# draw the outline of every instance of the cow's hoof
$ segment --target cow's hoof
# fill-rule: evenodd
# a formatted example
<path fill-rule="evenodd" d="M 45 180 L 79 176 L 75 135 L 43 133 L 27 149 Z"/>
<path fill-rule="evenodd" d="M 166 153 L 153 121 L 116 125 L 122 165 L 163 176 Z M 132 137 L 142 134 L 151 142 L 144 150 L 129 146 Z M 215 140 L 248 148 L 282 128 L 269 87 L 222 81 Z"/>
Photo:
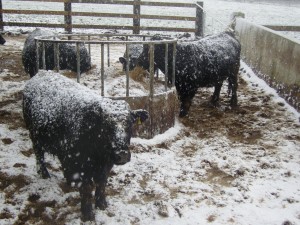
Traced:
<path fill-rule="evenodd" d="M 101 210 L 105 210 L 106 209 L 108 205 L 106 201 L 107 200 L 96 200 L 95 204 L 95 208 L 97 208 Z"/>
<path fill-rule="evenodd" d="M 179 117 L 185 117 L 188 113 L 188 111 L 186 110 L 181 109 L 179 115 Z"/>
<path fill-rule="evenodd" d="M 90 221 L 94 221 L 95 220 L 95 216 L 93 212 L 89 212 L 91 213 L 86 213 L 81 215 L 81 220 L 84 222 Z"/>
<path fill-rule="evenodd" d="M 181 118 L 186 116 L 187 114 L 187 112 L 180 112 L 179 114 L 179 118 L 180 116 Z"/>
<path fill-rule="evenodd" d="M 231 108 L 237 108 L 238 106 L 237 102 L 231 102 L 230 104 Z"/>

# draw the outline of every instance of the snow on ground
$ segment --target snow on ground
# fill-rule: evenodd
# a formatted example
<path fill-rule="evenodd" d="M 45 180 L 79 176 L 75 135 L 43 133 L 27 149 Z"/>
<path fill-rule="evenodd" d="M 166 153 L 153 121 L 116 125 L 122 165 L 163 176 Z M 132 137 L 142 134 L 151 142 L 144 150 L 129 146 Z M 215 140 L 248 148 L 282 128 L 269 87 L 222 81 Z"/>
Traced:
<path fill-rule="evenodd" d="M 175 126 L 164 133 L 149 140 L 132 138 L 132 161 L 123 166 L 117 166 L 113 168 L 106 191 L 109 206 L 105 211 L 96 210 L 96 224 L 181 224 L 233 224 L 238 225 L 271 224 L 300 224 L 300 115 L 260 79 L 252 71 L 248 66 L 242 63 L 238 90 L 239 106 L 238 110 L 231 110 L 228 106 L 225 87 L 222 91 L 220 106 L 212 109 L 207 103 L 213 89 L 208 88 L 200 89 L 194 100 L 189 117 L 177 120 Z M 40 179 L 36 174 L 35 159 L 28 133 L 22 120 L 21 93 L 28 76 L 25 76 L 20 63 L 20 53 L 25 36 L 7 38 L 6 46 L 0 46 L 1 63 L 0 70 L 0 224 L 80 224 L 80 203 L 77 189 L 66 186 L 58 160 L 50 155 L 46 156 L 51 179 L 47 180 Z M 207 1 L 207 14 L 218 15 L 226 21 L 232 11 L 246 11 L 246 18 L 261 23 L 269 22 L 293 24 L 300 21 L 297 7 L 278 4 L 255 4 L 243 2 Z M 86 85 L 96 86 L 86 73 Z M 209 23 L 211 27 L 222 29 L 222 26 Z"/>

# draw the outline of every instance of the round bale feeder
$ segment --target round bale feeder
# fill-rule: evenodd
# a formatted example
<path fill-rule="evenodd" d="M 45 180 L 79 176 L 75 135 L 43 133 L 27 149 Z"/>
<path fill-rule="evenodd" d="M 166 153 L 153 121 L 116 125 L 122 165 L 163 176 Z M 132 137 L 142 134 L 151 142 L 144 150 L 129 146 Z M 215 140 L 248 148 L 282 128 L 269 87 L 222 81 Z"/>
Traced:
<path fill-rule="evenodd" d="M 175 82 L 175 69 L 176 39 L 152 40 L 150 35 L 114 34 L 64 34 L 53 36 L 44 36 L 36 37 L 37 68 L 46 68 L 45 63 L 45 42 L 51 42 L 54 46 L 54 57 L 55 69 L 58 73 L 60 70 L 59 66 L 60 54 L 58 49 L 61 43 L 65 43 L 73 45 L 76 49 L 77 71 L 77 82 L 81 83 L 82 78 L 80 70 L 80 45 L 87 46 L 91 58 L 97 58 L 92 67 L 100 67 L 99 78 L 96 85 L 99 87 L 99 95 L 117 100 L 125 100 L 133 110 L 141 108 L 147 110 L 151 116 L 143 125 L 138 122 L 133 126 L 133 137 L 152 138 L 156 135 L 163 133 L 170 128 L 174 126 L 175 120 L 175 115 L 177 107 L 177 98 L 176 91 L 174 86 Z M 114 54 L 118 56 L 124 56 L 128 63 L 129 61 L 129 48 L 133 45 L 149 45 L 149 62 L 150 66 L 147 78 L 148 93 L 140 95 L 131 95 L 130 82 L 130 77 L 129 64 L 127 63 L 125 71 L 119 69 L 119 74 L 126 77 L 124 86 L 126 87 L 122 96 L 107 96 L 105 92 L 108 85 L 106 80 L 105 69 L 113 67 L 117 60 L 112 61 Z M 165 57 L 166 66 L 164 74 L 159 78 L 158 72 L 155 77 L 154 64 L 154 49 L 157 44 L 162 44 L 166 46 Z M 168 48 L 173 47 L 172 66 L 172 74 L 168 74 Z M 158 81 L 163 87 L 163 91 L 156 93 L 154 86 Z M 39 65 L 40 61 L 39 57 L 42 57 L 42 65 Z M 120 46 L 123 46 L 123 50 L 120 50 Z M 38 54 L 41 50 L 43 54 Z"/>

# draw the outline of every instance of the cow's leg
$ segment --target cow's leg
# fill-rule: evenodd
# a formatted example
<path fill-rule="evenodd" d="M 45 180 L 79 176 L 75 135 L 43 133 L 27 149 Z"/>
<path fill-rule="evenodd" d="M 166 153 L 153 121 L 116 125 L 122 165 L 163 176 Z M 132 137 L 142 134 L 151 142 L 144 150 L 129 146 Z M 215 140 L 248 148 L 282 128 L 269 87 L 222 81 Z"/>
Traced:
<path fill-rule="evenodd" d="M 183 117 L 187 115 L 190 107 L 191 106 L 193 97 L 194 97 L 197 90 L 193 90 L 189 92 L 188 95 L 184 95 L 180 97 L 180 101 L 181 103 L 179 117 Z"/>
<path fill-rule="evenodd" d="M 94 180 L 96 185 L 95 196 L 95 208 L 100 208 L 98 209 L 103 210 L 108 207 L 107 206 L 106 198 L 105 193 L 105 189 L 107 181 L 108 176 L 111 169 L 113 165 L 108 165 L 101 169 L 100 177 L 98 173 L 97 176 L 94 176 Z"/>
<path fill-rule="evenodd" d="M 95 218 L 93 211 L 92 204 L 93 198 L 92 194 L 93 188 L 92 182 L 90 181 L 83 181 L 83 182 L 79 189 L 81 200 L 81 219 L 83 222 L 86 221 L 93 221 Z"/>
<path fill-rule="evenodd" d="M 100 208 L 98 209 L 103 210 L 107 208 L 107 205 L 105 193 L 106 182 L 108 181 L 100 181 L 102 182 L 98 182 L 96 183 L 95 200 L 95 208 Z"/>
<path fill-rule="evenodd" d="M 238 86 L 237 82 L 236 82 L 232 84 L 232 94 L 230 102 L 230 104 L 232 107 L 236 107 L 237 105 L 237 86 Z"/>
<path fill-rule="evenodd" d="M 36 158 L 37 168 L 37 173 L 44 179 L 50 178 L 50 176 L 45 164 L 44 153 L 44 151 L 40 150 L 42 149 L 36 146 L 34 146 L 34 150 Z"/>
<path fill-rule="evenodd" d="M 222 85 L 222 82 L 218 82 L 215 86 L 214 92 L 211 98 L 211 102 L 213 106 L 217 106 L 217 104 L 219 100 L 220 93 Z"/>
<path fill-rule="evenodd" d="M 237 96 L 238 80 L 239 66 L 239 62 L 235 67 L 233 71 L 234 71 L 231 76 L 230 74 L 229 81 L 230 85 L 231 83 L 231 91 L 232 95 L 231 97 L 230 104 L 232 107 L 236 107 L 237 105 Z"/>

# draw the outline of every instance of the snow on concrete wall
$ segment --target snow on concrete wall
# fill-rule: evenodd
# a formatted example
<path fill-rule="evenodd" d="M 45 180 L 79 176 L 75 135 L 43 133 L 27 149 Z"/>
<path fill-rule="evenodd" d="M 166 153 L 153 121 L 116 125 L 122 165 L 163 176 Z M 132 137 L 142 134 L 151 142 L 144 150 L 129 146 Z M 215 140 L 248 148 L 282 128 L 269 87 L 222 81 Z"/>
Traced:
<path fill-rule="evenodd" d="M 283 98 L 284 98 L 300 112 L 300 41 L 298 40 L 287 37 L 277 32 L 265 27 L 251 23 L 239 17 L 236 22 L 235 30 L 242 46 L 242 57 L 246 63 L 252 67 L 270 86 L 275 88 Z"/>

